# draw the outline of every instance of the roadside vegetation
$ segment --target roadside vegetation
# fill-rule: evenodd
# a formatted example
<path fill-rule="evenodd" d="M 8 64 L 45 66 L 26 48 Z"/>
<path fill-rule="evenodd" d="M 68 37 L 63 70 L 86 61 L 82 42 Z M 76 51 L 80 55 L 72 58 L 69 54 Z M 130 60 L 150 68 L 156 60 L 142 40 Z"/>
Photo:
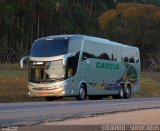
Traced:
<path fill-rule="evenodd" d="M 1 64 L 0 67 L 0 102 L 14 102 L 31 101 L 39 101 L 44 99 L 40 98 L 42 99 L 33 99 L 28 96 L 27 81 L 27 68 L 23 69 L 20 69 L 20 66 L 17 64 L 8 65 L 6 64 Z"/>
<path fill-rule="evenodd" d="M 141 77 L 141 88 L 140 93 L 135 95 L 134 97 L 159 97 L 160 95 L 160 72 L 142 72 Z"/>
<path fill-rule="evenodd" d="M 31 98 L 28 96 L 27 79 L 27 68 L 21 70 L 18 64 L 7 65 L 5 64 L 0 64 L 0 102 L 18 102 L 37 101 L 43 101 L 46 99 L 42 98 Z M 159 97 L 160 95 L 160 72 L 142 72 L 141 79 L 141 90 L 139 94 L 135 94 L 133 97 L 133 98 L 142 97 Z M 75 100 L 72 98 L 67 98 L 63 100 Z"/>

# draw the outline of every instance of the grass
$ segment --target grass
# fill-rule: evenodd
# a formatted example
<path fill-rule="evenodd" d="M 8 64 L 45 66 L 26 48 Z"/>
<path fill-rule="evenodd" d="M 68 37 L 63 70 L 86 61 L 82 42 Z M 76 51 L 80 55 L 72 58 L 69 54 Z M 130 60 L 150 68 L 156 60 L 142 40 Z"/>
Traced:
<path fill-rule="evenodd" d="M 27 81 L 27 68 L 21 69 L 20 70 L 20 66 L 17 64 L 9 65 L 1 64 L 0 67 L 0 102 L 15 102 L 32 101 L 41 101 L 45 99 L 43 98 L 39 98 L 33 99 L 35 98 L 31 98 L 28 96 Z"/>
<path fill-rule="evenodd" d="M 24 76 L 22 77 L 27 77 L 27 68 L 21 69 L 20 70 L 20 65 L 16 64 L 9 65 L 7 64 L 0 64 L 0 77 L 19 77 Z"/>
<path fill-rule="evenodd" d="M 139 94 L 136 94 L 137 97 L 160 97 L 160 72 L 143 72 L 141 76 L 141 90 Z"/>
<path fill-rule="evenodd" d="M 44 98 L 31 98 L 28 96 L 27 81 L 27 68 L 23 69 L 20 69 L 20 67 L 18 64 L 10 65 L 0 64 L 0 102 L 14 102 L 33 101 L 44 101 Z M 133 96 L 134 98 L 141 97 L 159 97 L 160 95 L 160 71 L 159 73 L 155 73 L 143 72 L 141 76 L 141 89 L 140 93 L 136 94 Z M 68 100 L 72 100 L 71 98 L 67 98 Z"/>

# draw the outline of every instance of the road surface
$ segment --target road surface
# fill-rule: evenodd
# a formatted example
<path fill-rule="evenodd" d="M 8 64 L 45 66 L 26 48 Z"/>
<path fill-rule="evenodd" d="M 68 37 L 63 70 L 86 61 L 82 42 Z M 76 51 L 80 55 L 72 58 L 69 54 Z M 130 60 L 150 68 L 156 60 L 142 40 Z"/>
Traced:
<path fill-rule="evenodd" d="M 33 102 L 13 103 L 1 103 L 0 106 L 0 124 L 1 126 L 8 125 L 12 126 L 13 125 L 29 125 L 38 124 L 45 121 L 50 121 L 63 120 L 69 118 L 74 118 L 91 116 L 100 114 L 116 112 L 122 112 L 134 110 L 145 109 L 160 108 L 160 98 L 139 98 L 135 99 L 107 100 L 100 100 L 80 101 L 63 101 L 43 102 Z"/>

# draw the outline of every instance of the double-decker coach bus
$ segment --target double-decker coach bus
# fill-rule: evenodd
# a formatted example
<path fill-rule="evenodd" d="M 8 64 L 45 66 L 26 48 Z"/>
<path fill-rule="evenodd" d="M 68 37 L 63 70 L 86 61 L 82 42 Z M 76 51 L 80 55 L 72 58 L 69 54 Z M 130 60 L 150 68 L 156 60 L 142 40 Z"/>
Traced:
<path fill-rule="evenodd" d="M 130 98 L 132 94 L 140 91 L 140 57 L 138 48 L 122 44 L 105 39 L 94 37 L 82 35 L 58 35 L 56 36 L 50 36 L 42 38 L 35 40 L 32 46 L 31 50 L 30 55 L 25 57 L 21 59 L 21 65 L 23 68 L 23 62 L 28 56 L 28 77 L 29 75 L 28 82 L 29 95 L 32 97 L 44 97 L 48 100 L 52 100 L 57 97 L 70 96 L 76 96 L 77 99 L 83 100 L 87 98 L 98 98 L 106 96 L 113 96 L 113 98 Z"/>

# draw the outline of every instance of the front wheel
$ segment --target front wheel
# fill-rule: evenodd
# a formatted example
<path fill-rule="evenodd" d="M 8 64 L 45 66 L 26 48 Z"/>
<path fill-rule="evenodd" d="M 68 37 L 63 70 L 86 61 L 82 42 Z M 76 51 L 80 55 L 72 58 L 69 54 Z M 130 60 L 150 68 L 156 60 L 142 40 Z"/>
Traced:
<path fill-rule="evenodd" d="M 81 85 L 79 89 L 79 94 L 77 98 L 78 100 L 82 100 L 86 99 L 87 95 L 87 92 L 84 86 L 85 85 Z"/>

